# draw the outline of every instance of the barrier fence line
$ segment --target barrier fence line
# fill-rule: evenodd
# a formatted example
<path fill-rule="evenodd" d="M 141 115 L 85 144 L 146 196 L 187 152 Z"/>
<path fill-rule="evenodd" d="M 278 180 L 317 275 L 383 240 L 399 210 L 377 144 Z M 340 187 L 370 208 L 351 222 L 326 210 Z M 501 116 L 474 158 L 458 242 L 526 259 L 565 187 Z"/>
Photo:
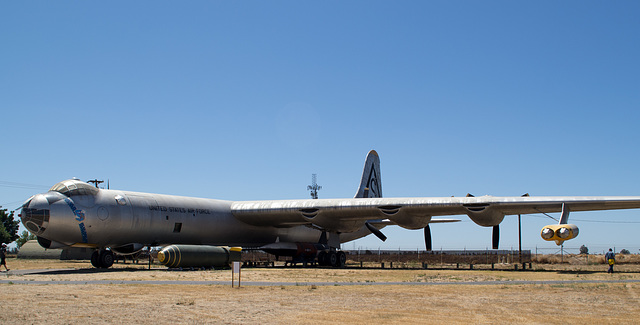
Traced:
<path fill-rule="evenodd" d="M 363 263 L 374 262 L 379 263 L 384 262 L 391 263 L 395 262 L 400 263 L 419 262 L 429 264 L 449 264 L 453 263 L 466 264 L 495 264 L 518 263 L 530 263 L 532 258 L 532 254 L 531 250 L 524 250 L 521 252 L 517 250 L 445 250 L 433 251 L 415 250 L 411 251 L 393 250 L 382 250 L 343 250 L 347 255 L 347 260 L 358 263 Z M 273 256 L 260 251 L 251 251 L 243 255 L 243 261 L 251 263 L 255 265 L 266 265 L 271 264 L 277 259 Z M 279 261 L 286 261 L 292 259 L 290 258 L 280 258 Z"/>

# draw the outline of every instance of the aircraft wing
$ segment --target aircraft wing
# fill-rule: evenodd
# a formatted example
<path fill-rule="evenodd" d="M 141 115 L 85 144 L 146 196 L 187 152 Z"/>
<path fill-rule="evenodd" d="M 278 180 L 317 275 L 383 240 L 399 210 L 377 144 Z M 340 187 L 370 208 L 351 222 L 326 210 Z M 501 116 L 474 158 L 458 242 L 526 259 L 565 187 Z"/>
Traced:
<path fill-rule="evenodd" d="M 563 204 L 571 211 L 584 211 L 640 208 L 640 197 L 581 197 L 577 196 L 567 197 L 503 197 L 483 196 L 481 197 L 460 197 L 390 198 L 321 199 L 258 201 L 241 201 L 232 203 L 231 211 L 235 218 L 249 224 L 259 226 L 290 227 L 300 225 L 314 225 L 328 231 L 343 232 L 352 232 L 358 230 L 369 220 L 387 219 L 404 228 L 411 229 L 419 229 L 427 226 L 433 216 L 467 215 L 476 223 L 482 226 L 494 226 L 499 224 L 506 215 L 562 212 Z"/>

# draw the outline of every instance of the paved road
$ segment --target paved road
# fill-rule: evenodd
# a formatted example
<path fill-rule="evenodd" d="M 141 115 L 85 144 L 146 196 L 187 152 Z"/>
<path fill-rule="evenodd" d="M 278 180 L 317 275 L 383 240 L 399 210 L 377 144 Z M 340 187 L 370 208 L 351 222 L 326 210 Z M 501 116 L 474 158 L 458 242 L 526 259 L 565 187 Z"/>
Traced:
<path fill-rule="evenodd" d="M 422 286 L 441 285 L 517 285 L 570 284 L 621 283 L 640 283 L 640 280 L 550 280 L 548 281 L 490 281 L 468 282 L 268 282 L 246 281 L 241 282 L 243 286 L 343 286 L 364 285 L 368 286 L 373 285 L 418 285 Z M 0 280 L 0 284 L 34 284 L 38 285 L 47 284 L 66 284 L 70 285 L 103 284 L 128 285 L 134 284 L 161 285 L 231 285 L 231 281 L 207 281 L 147 280 L 134 281 L 120 280 L 99 280 L 77 281 L 62 281 L 52 280 L 48 281 L 36 280 Z"/>
<path fill-rule="evenodd" d="M 580 284 L 611 283 L 640 283 L 638 279 L 625 280 L 561 280 L 527 281 L 520 280 L 508 281 L 488 281 L 466 282 L 276 282 L 254 281 L 242 281 L 243 286 L 330 286 L 375 285 L 418 285 L 422 286 L 441 285 L 545 285 Z M 96 284 L 105 284 L 128 285 L 134 284 L 157 285 L 227 285 L 231 286 L 231 281 L 203 281 L 181 280 L 95 280 L 79 281 L 71 280 L 67 281 L 51 280 L 27 280 L 17 279 L 9 280 L 1 279 L 0 284 L 66 284 L 73 285 Z M 22 275 L 44 273 L 52 274 L 61 273 L 77 272 L 80 270 L 74 269 L 47 269 L 45 270 L 22 270 L 10 271 L 9 274 Z M 92 269 L 89 273 L 98 273 Z"/>

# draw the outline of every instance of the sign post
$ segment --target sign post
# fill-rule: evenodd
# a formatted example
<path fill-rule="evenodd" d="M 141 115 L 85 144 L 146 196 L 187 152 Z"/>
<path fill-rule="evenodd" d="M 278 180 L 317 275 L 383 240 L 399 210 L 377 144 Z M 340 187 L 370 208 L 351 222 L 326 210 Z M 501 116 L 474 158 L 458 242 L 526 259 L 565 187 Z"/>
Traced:
<path fill-rule="evenodd" d="M 234 287 L 235 277 L 236 272 L 238 275 L 238 288 L 240 288 L 241 282 L 241 265 L 239 261 L 234 261 L 232 264 L 232 287 Z"/>

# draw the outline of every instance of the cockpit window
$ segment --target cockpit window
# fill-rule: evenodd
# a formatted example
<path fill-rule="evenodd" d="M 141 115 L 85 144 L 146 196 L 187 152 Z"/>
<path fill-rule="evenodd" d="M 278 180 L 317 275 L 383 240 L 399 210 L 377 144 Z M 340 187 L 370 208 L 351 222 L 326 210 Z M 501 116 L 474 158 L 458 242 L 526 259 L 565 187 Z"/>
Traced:
<path fill-rule="evenodd" d="M 68 180 L 58 183 L 51 188 L 50 191 L 55 191 L 69 197 L 79 195 L 94 195 L 98 193 L 98 188 L 86 183 L 79 180 Z"/>

